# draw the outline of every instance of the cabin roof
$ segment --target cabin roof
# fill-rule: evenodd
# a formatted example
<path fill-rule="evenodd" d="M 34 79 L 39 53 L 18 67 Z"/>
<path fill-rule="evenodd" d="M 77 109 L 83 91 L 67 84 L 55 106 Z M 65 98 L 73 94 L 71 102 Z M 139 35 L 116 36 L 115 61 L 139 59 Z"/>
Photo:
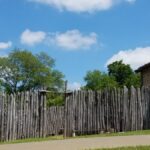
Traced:
<path fill-rule="evenodd" d="M 140 67 L 135 71 L 137 72 L 141 72 L 146 69 L 149 68 L 150 68 L 150 62 Z"/>

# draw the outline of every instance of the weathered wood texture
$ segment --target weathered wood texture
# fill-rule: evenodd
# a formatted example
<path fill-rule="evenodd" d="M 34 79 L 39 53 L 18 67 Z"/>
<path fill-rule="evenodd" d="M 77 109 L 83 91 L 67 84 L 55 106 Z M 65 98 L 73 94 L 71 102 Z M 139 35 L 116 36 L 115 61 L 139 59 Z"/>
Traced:
<path fill-rule="evenodd" d="M 47 123 L 46 127 L 47 131 L 47 135 L 57 135 L 62 134 L 64 127 L 64 108 L 63 106 L 59 106 L 57 107 L 53 107 L 47 108 Z"/>
<path fill-rule="evenodd" d="M 57 107 L 47 108 L 46 105 L 46 97 L 44 93 L 34 92 L 22 92 L 24 93 L 20 93 L 11 95 L 4 94 L 0 94 L 0 141 L 10 141 L 18 139 L 32 138 L 37 137 L 45 137 L 49 135 L 58 134 L 63 126 L 63 120 L 64 108 L 62 107 Z"/>
<path fill-rule="evenodd" d="M 65 111 L 66 116 L 65 117 L 65 133 L 64 133 L 66 137 L 72 136 L 73 132 L 80 135 L 85 134 L 91 134 L 105 132 L 116 132 L 129 131 L 146 129 L 150 129 L 150 88 L 144 87 L 140 89 L 136 89 L 132 87 L 128 90 L 125 86 L 124 89 L 108 89 L 101 91 L 94 92 L 92 91 L 76 91 L 71 95 L 66 98 Z"/>
<path fill-rule="evenodd" d="M 150 88 L 145 87 L 136 89 L 133 86 L 130 90 L 125 87 L 124 89 L 106 89 L 102 91 L 92 92 L 94 91 L 75 91 L 71 94 L 66 95 L 65 103 L 65 107 L 54 107 L 46 108 L 46 96 L 44 93 L 36 92 L 25 92 L 16 94 L 8 95 L 4 93 L 0 95 L 0 141 L 13 141 L 11 140 L 39 137 L 45 137 L 51 135 L 56 135 L 60 134 L 64 132 L 64 137 L 72 136 L 74 132 L 80 135 L 87 134 L 91 134 L 105 132 L 114 132 L 129 131 L 146 129 L 150 129 Z"/>

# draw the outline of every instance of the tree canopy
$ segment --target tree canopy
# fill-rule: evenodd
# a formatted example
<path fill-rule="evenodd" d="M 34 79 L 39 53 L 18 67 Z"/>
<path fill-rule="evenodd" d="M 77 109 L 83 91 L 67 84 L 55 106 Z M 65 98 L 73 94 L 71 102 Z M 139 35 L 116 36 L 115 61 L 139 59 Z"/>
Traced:
<path fill-rule="evenodd" d="M 39 89 L 43 87 L 45 87 L 49 89 L 53 89 L 57 90 L 63 87 L 64 80 L 63 82 L 64 75 L 59 71 L 54 69 L 55 62 L 54 59 L 49 56 L 43 52 L 39 53 L 40 54 L 35 55 L 30 52 L 26 50 L 14 50 L 7 56 L 9 57 L 0 57 L 0 85 L 1 89 L 2 89 L 9 93 L 20 91 L 35 89 Z"/>
<path fill-rule="evenodd" d="M 84 79 L 86 83 L 85 89 L 88 89 L 96 91 L 96 90 L 103 89 L 107 87 L 112 87 L 110 88 L 115 87 L 117 86 L 117 82 L 113 79 L 114 78 L 109 76 L 105 73 L 102 73 L 98 70 L 93 70 L 95 71 L 91 71 L 87 72 L 87 73 Z"/>
<path fill-rule="evenodd" d="M 113 77 L 117 83 L 118 83 L 119 87 L 128 86 L 126 87 L 131 87 L 132 85 L 136 87 L 139 87 L 140 85 L 140 75 L 135 73 L 131 67 L 130 65 L 126 64 L 124 64 L 122 60 L 121 61 L 117 61 L 112 63 L 113 64 L 108 65 L 108 72 L 109 76 Z"/>
<path fill-rule="evenodd" d="M 103 73 L 98 70 L 90 71 L 89 70 L 84 78 L 84 82 L 85 80 L 86 84 L 83 88 L 83 89 L 98 90 L 106 88 L 121 87 L 126 86 L 130 88 L 132 85 L 136 87 L 140 87 L 140 75 L 135 73 L 130 66 L 125 64 L 121 61 L 117 61 L 109 65 L 108 66 L 108 73 Z"/>

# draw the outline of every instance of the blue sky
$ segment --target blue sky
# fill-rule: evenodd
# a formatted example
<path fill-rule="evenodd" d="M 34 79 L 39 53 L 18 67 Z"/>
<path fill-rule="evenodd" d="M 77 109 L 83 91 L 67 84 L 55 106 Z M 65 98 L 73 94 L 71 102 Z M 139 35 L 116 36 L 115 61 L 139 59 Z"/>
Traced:
<path fill-rule="evenodd" d="M 116 60 L 123 59 L 124 63 L 130 64 L 134 69 L 150 61 L 150 0 L 95 0 L 91 1 L 87 0 L 17 0 L 0 0 L 0 56 L 6 56 L 12 49 L 17 48 L 27 49 L 35 53 L 42 51 L 46 52 L 56 60 L 56 68 L 63 72 L 69 82 L 70 88 L 78 88 L 80 84 L 84 84 L 83 78 L 88 70 L 98 69 L 102 71 L 107 71 L 106 65 Z"/>

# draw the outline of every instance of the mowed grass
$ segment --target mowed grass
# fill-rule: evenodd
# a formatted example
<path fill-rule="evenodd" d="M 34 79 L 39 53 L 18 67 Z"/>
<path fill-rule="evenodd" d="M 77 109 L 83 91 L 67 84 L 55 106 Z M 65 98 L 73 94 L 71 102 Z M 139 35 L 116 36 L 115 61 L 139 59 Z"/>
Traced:
<path fill-rule="evenodd" d="M 92 150 L 150 150 L 150 146 L 139 146 L 137 147 L 127 147 L 115 148 L 111 148 L 97 149 L 89 149 Z"/>
<path fill-rule="evenodd" d="M 2 144 L 11 144 L 24 143 L 36 142 L 40 142 L 54 140 L 63 140 L 64 139 L 63 136 L 49 136 L 51 137 L 41 138 L 35 138 L 21 139 L 13 141 L 8 142 L 10 141 L 6 142 L 0 142 L 0 146 Z"/>
<path fill-rule="evenodd" d="M 126 132 L 112 133 L 106 133 L 100 134 L 88 135 L 78 136 L 75 138 L 83 138 L 98 137 L 104 137 L 119 136 L 125 136 L 140 135 L 150 135 L 150 130 L 139 130 L 137 131 L 132 131 Z"/>
<path fill-rule="evenodd" d="M 128 132 L 112 133 L 105 133 L 101 134 L 87 135 L 78 136 L 69 138 L 65 138 L 67 139 L 71 139 L 84 138 L 89 138 L 100 137 L 104 137 L 119 136 L 125 136 L 140 135 L 150 135 L 150 130 L 142 130 L 140 131 L 134 131 Z M 36 142 L 40 142 L 54 140 L 64 140 L 63 135 L 59 135 L 61 136 L 52 136 L 44 138 L 35 138 L 23 139 L 7 142 L 0 142 L 0 144 L 10 144 L 25 143 Z"/>

